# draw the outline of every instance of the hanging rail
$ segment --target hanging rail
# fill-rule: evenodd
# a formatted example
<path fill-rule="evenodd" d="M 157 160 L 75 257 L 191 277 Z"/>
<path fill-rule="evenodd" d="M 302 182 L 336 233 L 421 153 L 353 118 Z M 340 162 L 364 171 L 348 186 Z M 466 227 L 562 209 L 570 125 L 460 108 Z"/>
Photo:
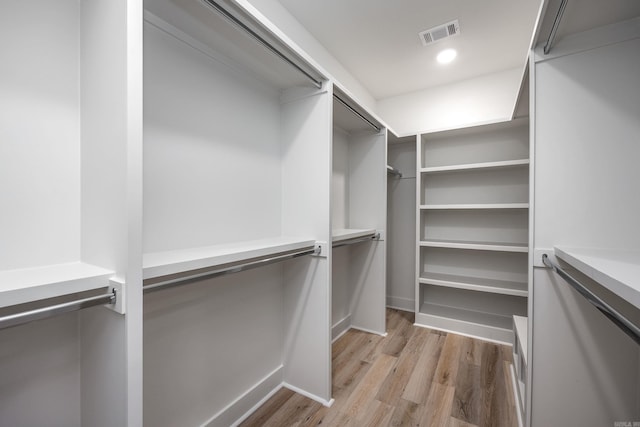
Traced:
<path fill-rule="evenodd" d="M 543 49 L 545 56 L 549 53 L 552 47 L 555 40 L 557 30 L 559 26 L 560 22 L 562 18 L 568 2 L 568 0 L 562 0 L 560 6 L 553 23 L 552 28 L 549 35 L 545 45 Z"/>
<path fill-rule="evenodd" d="M 144 280 L 145 283 L 152 283 L 143 285 L 143 294 L 159 291 L 172 287 L 180 286 L 224 275 L 243 271 L 268 265 L 274 263 L 307 255 L 315 254 L 319 254 L 319 248 L 315 246 L 310 246 L 298 250 L 282 252 L 278 253 L 225 264 L 210 269 L 202 270 L 195 270 L 190 274 L 157 282 L 153 282 L 154 278 Z"/>
<path fill-rule="evenodd" d="M 587 288 L 558 265 L 552 262 L 546 254 L 542 254 L 542 260 L 544 265 L 554 270 L 559 275 L 574 289 L 584 297 L 603 314 L 638 344 L 640 344 L 640 329 L 615 309 Z"/>
<path fill-rule="evenodd" d="M 378 240 L 380 237 L 380 233 L 375 232 L 370 234 L 342 240 L 338 241 L 332 243 L 332 247 L 334 248 L 353 244 L 370 241 L 374 240 Z"/>
<path fill-rule="evenodd" d="M 318 89 L 322 89 L 322 80 L 312 75 L 309 71 L 305 69 L 277 48 L 264 37 L 239 18 L 222 6 L 215 0 L 201 0 L 211 7 L 229 21 L 244 31 L 276 56 L 296 69 L 311 81 Z"/>
<path fill-rule="evenodd" d="M 387 165 L 387 172 L 392 175 L 397 176 L 399 177 L 397 178 L 402 178 L 402 174 L 398 169 L 394 168 L 391 166 Z"/>
<path fill-rule="evenodd" d="M 342 99 L 336 94 L 334 93 L 333 97 L 350 111 L 378 132 L 380 132 L 381 128 L 362 114 Z"/>
<path fill-rule="evenodd" d="M 115 304 L 116 300 L 116 292 L 114 289 L 112 292 L 105 294 L 68 302 L 26 311 L 19 313 L 4 316 L 0 317 L 0 329 L 3 329 L 16 326 L 34 321 L 43 319 L 69 312 L 75 311 L 99 305 L 110 304 Z"/>

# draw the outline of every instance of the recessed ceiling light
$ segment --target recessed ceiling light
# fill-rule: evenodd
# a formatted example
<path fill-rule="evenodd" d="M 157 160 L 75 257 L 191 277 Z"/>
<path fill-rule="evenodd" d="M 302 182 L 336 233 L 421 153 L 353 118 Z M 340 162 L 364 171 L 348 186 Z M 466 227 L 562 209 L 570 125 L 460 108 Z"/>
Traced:
<path fill-rule="evenodd" d="M 457 55 L 457 51 L 453 49 L 445 49 L 438 54 L 436 60 L 441 64 L 447 64 L 451 62 L 455 59 Z"/>

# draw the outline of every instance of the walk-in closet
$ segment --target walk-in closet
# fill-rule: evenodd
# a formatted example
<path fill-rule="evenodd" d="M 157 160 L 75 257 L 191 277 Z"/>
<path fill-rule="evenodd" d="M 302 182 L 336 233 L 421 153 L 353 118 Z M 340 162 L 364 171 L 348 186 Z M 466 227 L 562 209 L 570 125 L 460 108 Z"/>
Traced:
<path fill-rule="evenodd" d="M 0 427 L 287 427 L 400 426 L 467 427 L 640 426 L 640 168 L 640 3 L 635 0 L 553 0 L 463 2 L 303 2 L 291 0 L 3 0 L 0 11 Z"/>

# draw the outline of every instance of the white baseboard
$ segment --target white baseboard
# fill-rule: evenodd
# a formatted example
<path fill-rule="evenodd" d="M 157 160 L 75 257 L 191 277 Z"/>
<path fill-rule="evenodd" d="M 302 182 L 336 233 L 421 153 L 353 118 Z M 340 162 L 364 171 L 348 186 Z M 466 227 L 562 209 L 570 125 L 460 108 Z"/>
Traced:
<path fill-rule="evenodd" d="M 387 307 L 404 311 L 413 312 L 415 311 L 415 300 L 413 299 L 390 296 L 386 296 L 386 305 Z"/>
<path fill-rule="evenodd" d="M 202 427 L 222 427 L 237 426 L 276 393 L 283 385 L 283 366 L 281 365 L 236 399 L 204 423 L 203 422 Z"/>
<path fill-rule="evenodd" d="M 350 329 L 351 325 L 351 316 L 350 314 L 341 320 L 335 323 L 332 327 L 332 343 L 336 340 Z"/>
<path fill-rule="evenodd" d="M 329 400 L 324 399 L 307 392 L 297 387 L 291 385 L 285 382 L 282 386 L 294 392 L 309 398 L 315 401 L 320 403 L 327 407 L 331 407 L 335 400 L 333 398 Z"/>

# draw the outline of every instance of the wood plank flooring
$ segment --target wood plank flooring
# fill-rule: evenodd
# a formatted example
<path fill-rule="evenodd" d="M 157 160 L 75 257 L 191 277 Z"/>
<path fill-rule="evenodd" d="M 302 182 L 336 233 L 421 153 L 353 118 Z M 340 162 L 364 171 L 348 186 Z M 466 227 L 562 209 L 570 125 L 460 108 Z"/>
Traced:
<path fill-rule="evenodd" d="M 333 344 L 332 359 L 334 404 L 329 408 L 287 389 L 282 389 L 240 425 L 244 427 L 328 426 L 345 427 L 377 426 L 494 427 L 517 427 L 517 416 L 511 388 L 510 365 L 512 348 L 453 334 L 413 326 L 414 317 L 413 313 L 387 309 L 387 337 L 382 337 L 351 329 Z"/>

